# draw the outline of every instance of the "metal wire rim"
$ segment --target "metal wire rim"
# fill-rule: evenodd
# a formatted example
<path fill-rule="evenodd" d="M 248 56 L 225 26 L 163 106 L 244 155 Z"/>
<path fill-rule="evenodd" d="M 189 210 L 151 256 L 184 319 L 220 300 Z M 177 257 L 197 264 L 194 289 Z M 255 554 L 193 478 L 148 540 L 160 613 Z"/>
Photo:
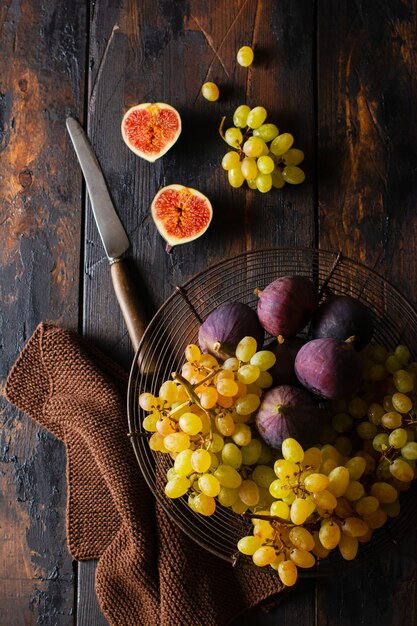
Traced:
<path fill-rule="evenodd" d="M 334 252 L 309 248 L 281 247 L 245 252 L 215 264 L 194 276 L 175 290 L 154 315 L 143 337 L 131 368 L 128 392 L 128 423 L 133 447 L 141 470 L 148 485 L 164 509 L 182 531 L 202 547 L 228 562 L 245 565 L 247 560 L 236 555 L 237 540 L 250 531 L 251 522 L 233 513 L 230 509 L 219 506 L 212 517 L 204 517 L 193 512 L 189 507 L 185 498 L 170 500 L 164 494 L 165 475 L 172 462 L 169 456 L 151 452 L 142 423 L 144 415 L 138 403 L 139 394 L 146 390 L 157 395 L 161 382 L 170 378 L 171 372 L 180 368 L 184 360 L 183 353 L 186 345 L 197 340 L 199 325 L 213 309 L 224 302 L 242 301 L 256 309 L 257 297 L 254 292 L 256 287 L 264 287 L 278 277 L 288 275 L 302 275 L 312 278 L 321 293 L 325 285 L 336 294 L 348 294 L 361 300 L 372 312 L 375 322 L 374 340 L 390 349 L 401 343 L 406 343 L 415 359 L 416 348 L 415 329 L 417 325 L 417 313 L 400 292 L 381 275 L 362 264 Z M 335 550 L 311 571 L 302 572 L 306 576 L 328 575 L 346 569 L 347 565 L 361 564 L 377 552 L 395 544 L 398 538 L 404 534 L 417 511 L 414 485 L 401 499 L 402 510 L 400 516 L 392 520 L 381 529 L 375 532 L 371 542 L 361 545 L 355 561 L 345 562 Z M 154 374 L 146 373 L 146 363 L 154 364 Z"/>

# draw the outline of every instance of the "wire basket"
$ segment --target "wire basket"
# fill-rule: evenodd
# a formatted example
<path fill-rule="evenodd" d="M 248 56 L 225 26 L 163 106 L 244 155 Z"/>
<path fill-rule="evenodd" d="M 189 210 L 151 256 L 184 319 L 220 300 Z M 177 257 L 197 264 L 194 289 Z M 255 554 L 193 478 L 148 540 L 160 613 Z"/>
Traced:
<path fill-rule="evenodd" d="M 171 372 L 179 371 L 184 361 L 184 350 L 186 345 L 197 341 L 199 325 L 213 309 L 225 302 L 244 302 L 256 310 L 257 298 L 253 290 L 258 287 L 262 288 L 280 276 L 299 275 L 311 278 L 321 294 L 326 286 L 336 294 L 351 295 L 365 304 L 374 315 L 374 340 L 391 350 L 400 343 L 406 344 L 415 360 L 417 347 L 416 342 L 417 313 L 396 288 L 374 271 L 350 259 L 333 252 L 306 248 L 280 247 L 247 252 L 215 264 L 192 278 L 172 294 L 156 313 L 145 332 L 131 369 L 128 393 L 128 419 L 132 443 L 141 470 L 151 490 L 170 517 L 187 535 L 201 546 L 221 558 L 236 565 L 250 563 L 250 559 L 237 557 L 236 544 L 241 537 L 250 533 L 251 521 L 220 505 L 212 517 L 204 517 L 190 510 L 185 497 L 173 500 L 166 497 L 164 491 L 166 472 L 173 463 L 168 455 L 153 452 L 149 447 L 146 433 L 142 426 L 143 412 L 138 403 L 139 394 L 148 391 L 157 395 L 161 382 L 170 379 Z M 360 546 L 358 556 L 351 562 L 344 561 L 336 550 L 319 562 L 313 570 L 303 570 L 304 576 L 332 574 L 346 569 L 349 564 L 362 563 L 378 551 L 394 545 L 405 532 L 417 513 L 416 488 L 414 484 L 409 491 L 401 495 L 401 514 L 374 533 L 371 541 Z M 146 372 L 148 363 L 152 363 L 152 373 Z M 273 572 L 271 568 L 261 570 Z"/>

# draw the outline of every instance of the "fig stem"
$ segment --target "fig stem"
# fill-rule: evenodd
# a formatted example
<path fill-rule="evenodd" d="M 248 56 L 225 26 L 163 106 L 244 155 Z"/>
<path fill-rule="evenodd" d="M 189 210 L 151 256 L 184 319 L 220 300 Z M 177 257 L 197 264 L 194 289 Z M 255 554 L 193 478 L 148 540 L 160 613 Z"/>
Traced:
<path fill-rule="evenodd" d="M 168 243 L 167 242 L 165 249 L 166 253 L 171 254 L 173 247 L 173 246 Z"/>
<path fill-rule="evenodd" d="M 221 352 L 226 354 L 231 357 L 235 357 L 235 351 L 232 346 L 231 346 L 225 342 L 225 343 L 218 341 L 216 341 L 213 345 L 213 349 L 217 352 Z"/>
<path fill-rule="evenodd" d="M 263 290 L 260 288 L 258 287 L 254 289 L 254 295 L 257 295 L 255 296 L 260 297 L 261 294 Z"/>
<path fill-rule="evenodd" d="M 352 336 L 351 336 L 345 340 L 345 343 L 350 344 L 355 342 L 356 338 L 356 336 L 354 335 Z"/>

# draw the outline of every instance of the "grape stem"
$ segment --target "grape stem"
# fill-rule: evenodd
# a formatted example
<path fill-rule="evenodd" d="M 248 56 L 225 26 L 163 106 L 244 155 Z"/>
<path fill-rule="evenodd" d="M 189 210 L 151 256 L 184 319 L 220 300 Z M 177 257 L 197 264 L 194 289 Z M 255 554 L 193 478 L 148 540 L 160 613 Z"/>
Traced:
<path fill-rule="evenodd" d="M 211 426 L 211 421 L 212 419 L 214 422 L 215 416 L 214 412 L 209 409 L 205 409 L 202 405 L 199 397 L 195 391 L 193 385 L 188 381 L 180 374 L 176 372 L 173 372 L 172 375 L 173 380 L 180 383 L 185 389 L 191 401 L 197 405 L 210 419 L 210 436 L 212 435 Z M 200 381 L 197 386 L 201 384 L 202 381 Z"/>

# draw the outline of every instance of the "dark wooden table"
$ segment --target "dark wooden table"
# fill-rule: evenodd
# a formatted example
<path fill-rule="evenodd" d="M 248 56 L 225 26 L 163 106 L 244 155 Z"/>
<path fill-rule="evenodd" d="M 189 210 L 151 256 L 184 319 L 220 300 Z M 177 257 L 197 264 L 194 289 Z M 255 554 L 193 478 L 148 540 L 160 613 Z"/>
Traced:
<path fill-rule="evenodd" d="M 314 246 L 339 251 L 384 273 L 413 303 L 417 302 L 417 9 L 415 0 L 69 0 L 2 0 L 0 7 L 0 298 L 0 365 L 2 382 L 37 323 L 44 319 L 80 332 L 126 366 L 133 355 L 112 288 L 108 266 L 85 193 L 78 164 L 65 129 L 65 117 L 71 114 L 81 120 L 90 135 L 116 205 L 130 237 L 132 255 L 146 310 L 149 317 L 179 284 L 217 260 L 260 247 L 278 245 Z M 73 563 L 66 548 L 64 448 L 57 440 L 4 402 L 0 441 L 0 626 L 58 625 L 97 626 L 105 624 L 94 598 L 94 562 Z M 350 569 L 339 577 L 302 581 L 284 603 L 268 616 L 255 611 L 238 620 L 238 625 L 337 626 L 416 624 L 417 618 L 417 529 L 392 552 L 380 555 L 365 569 Z M 305 184 L 263 194 L 243 189 L 231 190 L 219 165 L 225 147 L 216 132 L 222 115 L 244 102 L 264 105 L 282 130 L 295 133 L 297 145 L 305 150 Z M 204 238 L 178 248 L 169 257 L 150 217 L 150 202 L 161 185 L 179 182 L 199 189 L 211 198 L 216 216 Z M 154 165 L 137 158 L 122 142 L 119 123 L 127 107 L 142 101 L 166 101 L 179 109 L 183 120 L 183 134 L 174 148 Z M 238 48 L 246 43 L 255 47 L 256 63 L 249 69 L 239 67 L 234 59 Z M 206 79 L 217 81 L 223 94 L 217 103 L 206 102 L 198 92 Z"/>

